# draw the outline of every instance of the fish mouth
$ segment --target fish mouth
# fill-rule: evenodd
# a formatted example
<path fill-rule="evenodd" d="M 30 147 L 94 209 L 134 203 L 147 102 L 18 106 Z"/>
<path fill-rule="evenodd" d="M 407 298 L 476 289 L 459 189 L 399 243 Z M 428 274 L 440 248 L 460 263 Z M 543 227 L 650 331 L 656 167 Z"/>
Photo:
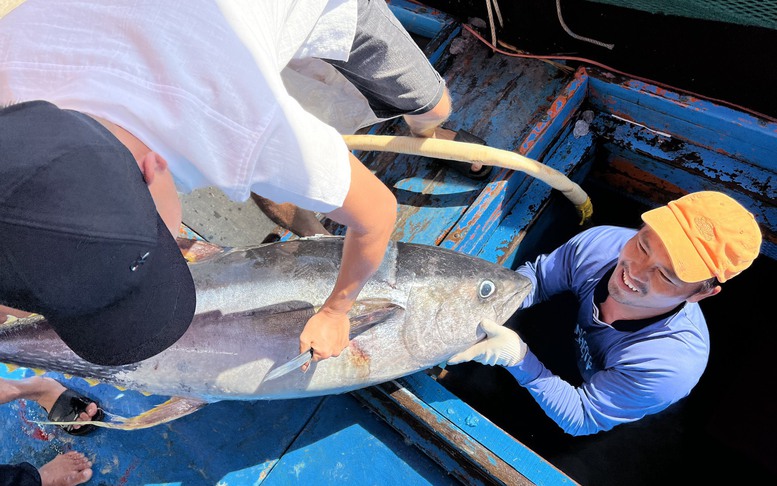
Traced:
<path fill-rule="evenodd" d="M 511 318 L 520 307 L 523 302 L 531 291 L 531 282 L 527 279 L 527 280 L 516 283 L 515 288 L 509 295 L 505 297 L 501 306 L 493 305 L 492 308 L 496 317 L 496 322 L 503 325 L 507 320 Z"/>

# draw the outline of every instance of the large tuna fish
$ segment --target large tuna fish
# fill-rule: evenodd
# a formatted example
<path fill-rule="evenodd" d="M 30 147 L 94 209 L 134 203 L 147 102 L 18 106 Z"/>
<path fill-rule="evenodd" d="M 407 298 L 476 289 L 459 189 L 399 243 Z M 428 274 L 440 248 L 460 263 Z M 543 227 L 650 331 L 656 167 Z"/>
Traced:
<path fill-rule="evenodd" d="M 529 281 L 515 272 L 485 260 L 433 246 L 391 242 L 380 268 L 365 286 L 351 314 L 352 322 L 359 322 L 359 329 L 353 329 L 350 345 L 338 357 L 312 363 L 307 373 L 297 369 L 277 379 L 263 380 L 268 372 L 299 354 L 299 335 L 308 319 L 330 293 L 337 275 L 344 240 L 340 237 L 318 237 L 244 248 L 224 249 L 190 264 L 197 292 L 197 309 L 190 328 L 176 344 L 156 356 L 138 363 L 114 367 L 100 366 L 84 361 L 67 348 L 42 318 L 20 319 L 17 325 L 0 326 L 0 361 L 24 366 L 68 373 L 143 392 L 189 398 L 201 401 L 273 399 L 304 397 L 345 392 L 386 381 L 435 366 L 484 337 L 477 324 L 485 317 L 502 324 L 515 312 L 531 287 Z"/>

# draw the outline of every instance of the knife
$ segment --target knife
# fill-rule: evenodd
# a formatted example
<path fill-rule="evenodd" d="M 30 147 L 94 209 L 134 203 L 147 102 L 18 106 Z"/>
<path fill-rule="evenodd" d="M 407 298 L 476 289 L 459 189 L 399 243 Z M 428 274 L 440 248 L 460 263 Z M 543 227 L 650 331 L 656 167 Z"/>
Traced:
<path fill-rule="evenodd" d="M 351 334 L 350 338 L 352 339 L 369 329 L 391 317 L 399 310 L 404 309 L 396 304 L 391 303 L 383 305 L 377 309 L 357 316 L 351 319 Z M 311 361 L 314 353 L 313 347 L 267 373 L 262 381 L 269 381 L 281 377 Z"/>

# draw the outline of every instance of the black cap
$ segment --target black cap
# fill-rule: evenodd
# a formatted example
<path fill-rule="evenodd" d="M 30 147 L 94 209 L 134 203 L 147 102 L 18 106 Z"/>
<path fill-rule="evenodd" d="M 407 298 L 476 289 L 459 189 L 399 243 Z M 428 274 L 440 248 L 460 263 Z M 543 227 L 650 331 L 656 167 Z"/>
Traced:
<path fill-rule="evenodd" d="M 195 307 L 195 291 L 190 271 L 175 240 L 158 214 L 139 167 L 128 149 L 97 121 L 77 111 L 63 110 L 45 101 L 31 101 L 0 109 L 0 304 L 43 315 L 66 344 L 84 360 L 103 365 L 122 365 L 146 359 L 169 347 L 185 332 L 191 322 Z"/>

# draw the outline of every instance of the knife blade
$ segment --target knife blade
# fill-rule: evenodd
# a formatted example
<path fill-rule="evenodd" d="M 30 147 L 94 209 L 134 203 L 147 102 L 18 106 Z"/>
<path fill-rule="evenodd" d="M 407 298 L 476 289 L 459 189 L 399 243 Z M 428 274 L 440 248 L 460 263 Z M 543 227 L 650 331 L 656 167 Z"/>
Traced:
<path fill-rule="evenodd" d="M 264 377 L 263 381 L 267 381 L 275 379 L 286 374 L 312 360 L 314 352 L 312 347 L 310 349 L 304 352 L 287 362 L 272 370 Z"/>

